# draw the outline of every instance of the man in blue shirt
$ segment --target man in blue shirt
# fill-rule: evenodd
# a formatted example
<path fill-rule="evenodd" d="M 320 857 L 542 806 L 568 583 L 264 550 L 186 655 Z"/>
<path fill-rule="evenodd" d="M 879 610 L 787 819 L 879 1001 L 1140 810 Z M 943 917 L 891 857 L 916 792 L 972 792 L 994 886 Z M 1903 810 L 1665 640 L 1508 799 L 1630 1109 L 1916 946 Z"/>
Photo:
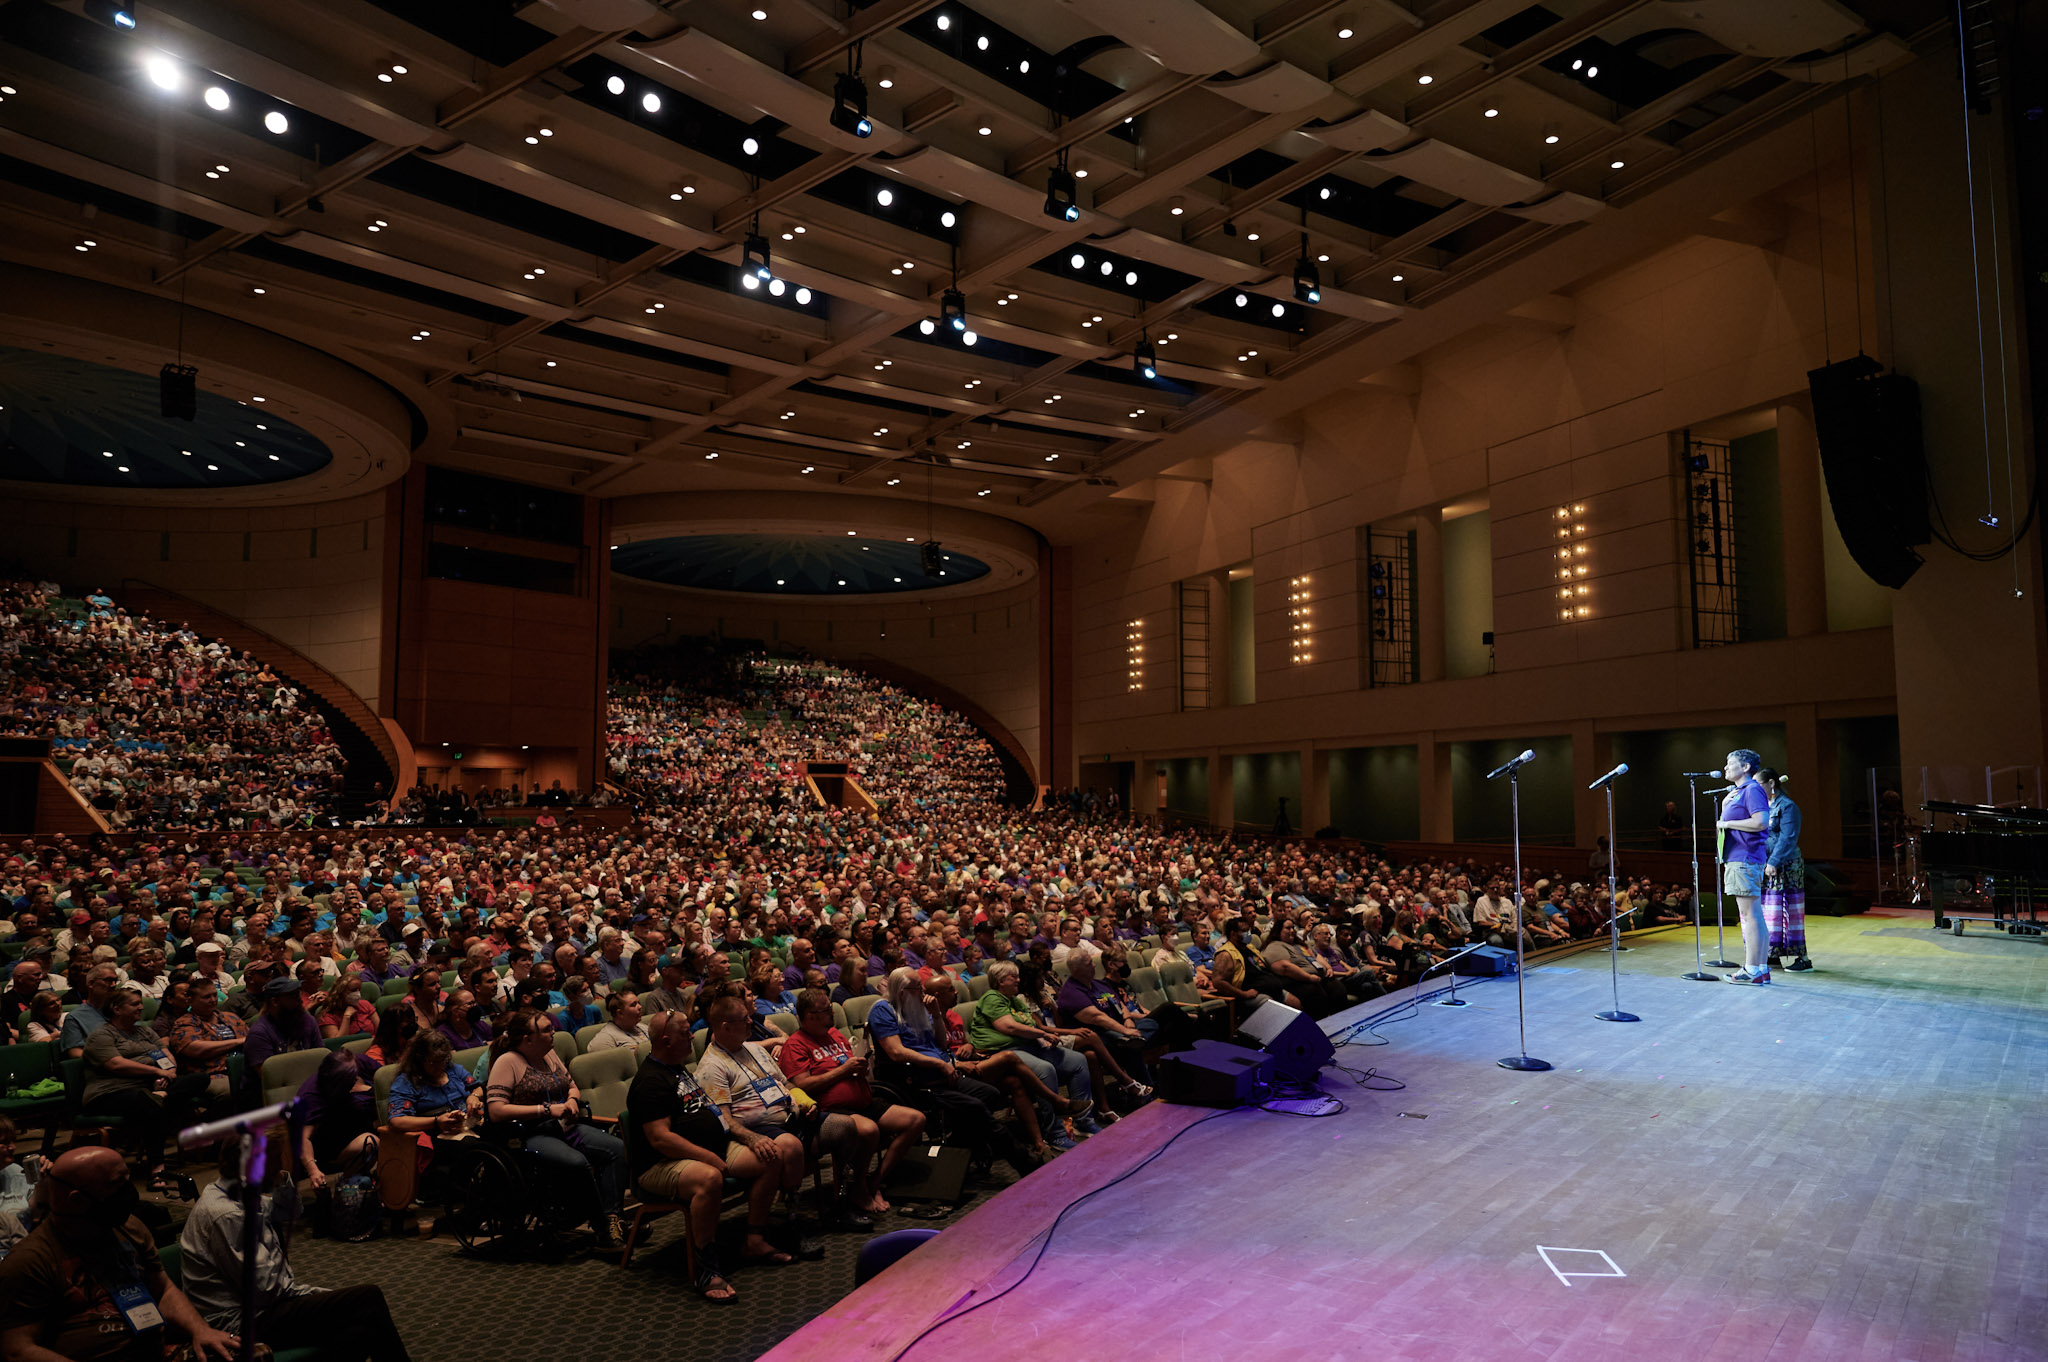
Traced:
<path fill-rule="evenodd" d="M 85 999 L 65 1016 L 60 1035 L 60 1047 L 68 1058 L 80 1058 L 87 1038 L 107 1022 L 106 1007 L 119 979 L 117 968 L 109 962 L 92 967 L 86 978 L 84 986 Z"/>

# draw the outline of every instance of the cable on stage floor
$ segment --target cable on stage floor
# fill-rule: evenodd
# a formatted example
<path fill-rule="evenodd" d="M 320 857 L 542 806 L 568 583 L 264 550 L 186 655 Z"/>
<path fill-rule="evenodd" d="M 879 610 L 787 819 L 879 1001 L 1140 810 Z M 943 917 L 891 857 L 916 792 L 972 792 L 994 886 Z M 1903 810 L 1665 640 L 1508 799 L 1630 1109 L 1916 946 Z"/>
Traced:
<path fill-rule="evenodd" d="M 1059 1213 L 1043 1235 L 1043 1240 L 1026 1271 L 1014 1282 L 1002 1290 L 963 1309 L 935 1320 L 890 1357 L 889 1362 L 898 1362 L 928 1336 L 944 1325 L 1000 1300 L 1028 1280 L 1039 1264 L 1064 1218 L 1085 1201 L 1122 1183 L 1153 1162 L 1190 1131 L 1213 1121 L 1240 1111 L 1263 1109 L 1250 1106 L 1221 1110 L 1205 1116 L 1181 1129 L 1138 1163 L 1114 1179 L 1073 1199 Z"/>

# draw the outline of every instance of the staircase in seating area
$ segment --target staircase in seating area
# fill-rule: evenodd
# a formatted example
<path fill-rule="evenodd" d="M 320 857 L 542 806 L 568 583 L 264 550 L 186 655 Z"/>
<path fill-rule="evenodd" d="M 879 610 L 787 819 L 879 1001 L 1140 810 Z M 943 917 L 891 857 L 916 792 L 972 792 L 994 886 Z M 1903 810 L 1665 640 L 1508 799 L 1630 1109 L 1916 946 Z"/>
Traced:
<path fill-rule="evenodd" d="M 347 763 L 341 795 L 342 816 L 352 819 L 373 802 L 388 804 L 402 767 L 400 753 L 384 723 L 354 691 L 331 672 L 274 636 L 191 598 L 136 578 L 123 582 L 120 604 L 129 611 L 145 613 L 161 624 L 185 624 L 203 636 L 214 637 L 251 656 L 300 689 L 322 715 Z"/>

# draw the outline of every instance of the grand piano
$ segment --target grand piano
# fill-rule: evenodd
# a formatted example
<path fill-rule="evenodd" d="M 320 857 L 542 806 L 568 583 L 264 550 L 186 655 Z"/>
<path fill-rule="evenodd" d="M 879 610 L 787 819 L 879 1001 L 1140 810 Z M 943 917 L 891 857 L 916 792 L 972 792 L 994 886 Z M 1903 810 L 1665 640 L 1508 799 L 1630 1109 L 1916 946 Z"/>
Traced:
<path fill-rule="evenodd" d="M 2010 935 L 2042 938 L 2044 925 L 2039 915 L 2039 901 L 2048 891 L 2048 809 L 2019 806 L 1989 806 L 1930 801 L 1922 806 L 1930 824 L 1917 833 L 1919 871 L 1925 877 L 1937 930 L 1945 928 L 1960 936 L 1969 922 L 1982 922 Z"/>

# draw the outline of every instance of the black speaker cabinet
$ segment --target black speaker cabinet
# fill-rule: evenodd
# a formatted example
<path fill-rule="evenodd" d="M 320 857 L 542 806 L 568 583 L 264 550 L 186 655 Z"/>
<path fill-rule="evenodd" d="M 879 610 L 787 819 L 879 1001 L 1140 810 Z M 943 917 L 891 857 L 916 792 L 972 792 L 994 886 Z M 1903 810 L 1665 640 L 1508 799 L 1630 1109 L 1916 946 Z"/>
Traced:
<path fill-rule="evenodd" d="M 1312 1081 L 1322 1066 L 1334 1057 L 1334 1047 L 1312 1018 L 1301 1012 L 1268 998 L 1240 1024 L 1240 1032 L 1258 1040 L 1263 1048 L 1274 1057 L 1276 1071 L 1279 1075 L 1302 1082 Z"/>
<path fill-rule="evenodd" d="M 1157 1066 L 1159 1098 L 1178 1104 L 1231 1108 L 1258 1103 L 1270 1092 L 1274 1068 L 1273 1056 L 1260 1051 L 1203 1038 L 1189 1049 L 1165 1056 Z"/>
<path fill-rule="evenodd" d="M 1912 547 L 1930 541 L 1927 478 L 1917 385 L 1899 374 L 1885 373 L 1876 360 L 1860 355 L 1808 372 L 1815 427 L 1830 504 L 1845 545 L 1854 561 L 1873 580 L 1893 590 L 1902 586 L 1923 563 Z"/>
<path fill-rule="evenodd" d="M 886 1189 L 889 1196 L 899 1201 L 931 1201 L 957 1204 L 964 1197 L 964 1186 L 970 1165 L 970 1151 L 964 1147 L 935 1144 L 920 1144 L 907 1151 L 892 1170 Z"/>

